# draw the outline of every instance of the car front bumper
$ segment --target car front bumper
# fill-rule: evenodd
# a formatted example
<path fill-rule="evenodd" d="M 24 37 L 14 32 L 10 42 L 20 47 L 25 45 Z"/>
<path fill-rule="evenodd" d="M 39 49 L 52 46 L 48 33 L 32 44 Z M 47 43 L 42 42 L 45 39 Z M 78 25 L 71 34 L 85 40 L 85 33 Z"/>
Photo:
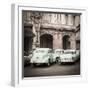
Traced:
<path fill-rule="evenodd" d="M 73 64 L 74 60 L 70 58 L 62 58 L 58 61 L 61 62 L 68 62 L 66 63 L 71 62 L 72 62 Z"/>
<path fill-rule="evenodd" d="M 35 63 L 39 64 L 48 63 L 48 60 L 39 59 L 38 59 L 31 60 L 31 63 Z"/>

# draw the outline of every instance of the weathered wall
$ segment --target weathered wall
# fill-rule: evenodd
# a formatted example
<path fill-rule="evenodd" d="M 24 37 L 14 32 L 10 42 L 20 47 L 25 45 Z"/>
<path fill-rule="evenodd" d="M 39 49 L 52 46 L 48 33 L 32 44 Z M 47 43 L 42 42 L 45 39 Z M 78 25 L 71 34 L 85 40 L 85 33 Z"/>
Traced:
<path fill-rule="evenodd" d="M 32 47 L 33 49 L 37 47 L 40 47 L 40 36 L 44 34 L 48 34 L 52 35 L 53 39 L 53 48 L 57 49 L 58 48 L 63 48 L 63 39 L 64 35 L 68 35 L 70 38 L 70 48 L 72 49 L 76 49 L 76 37 L 79 37 L 80 36 L 79 32 L 77 35 L 77 32 L 74 32 L 77 30 L 77 26 L 81 25 L 80 24 L 80 15 L 76 14 L 64 13 L 50 13 L 42 12 L 44 13 L 38 12 L 36 12 L 36 14 L 32 12 L 30 12 L 24 11 L 23 14 L 24 21 L 24 25 L 32 25 L 32 32 L 34 33 L 35 37 L 33 37 Z"/>

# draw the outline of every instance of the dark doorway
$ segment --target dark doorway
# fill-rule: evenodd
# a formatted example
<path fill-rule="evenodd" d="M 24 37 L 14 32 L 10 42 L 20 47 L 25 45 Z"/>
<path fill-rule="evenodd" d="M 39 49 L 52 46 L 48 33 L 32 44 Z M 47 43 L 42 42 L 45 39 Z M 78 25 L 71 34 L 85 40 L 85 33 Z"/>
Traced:
<path fill-rule="evenodd" d="M 32 37 L 29 37 L 25 36 L 24 39 L 24 51 L 26 52 L 30 52 L 28 51 L 32 50 Z"/>
<path fill-rule="evenodd" d="M 52 35 L 48 34 L 45 34 L 41 36 L 40 39 L 40 47 L 43 48 L 53 48 L 53 39 Z"/>
<path fill-rule="evenodd" d="M 32 50 L 32 46 L 33 40 L 34 35 L 32 31 L 32 27 L 30 26 L 24 26 L 24 51 L 28 53 L 29 52 Z"/>
<path fill-rule="evenodd" d="M 70 43 L 69 38 L 71 38 L 67 35 L 66 34 L 63 38 L 63 49 L 70 49 Z"/>

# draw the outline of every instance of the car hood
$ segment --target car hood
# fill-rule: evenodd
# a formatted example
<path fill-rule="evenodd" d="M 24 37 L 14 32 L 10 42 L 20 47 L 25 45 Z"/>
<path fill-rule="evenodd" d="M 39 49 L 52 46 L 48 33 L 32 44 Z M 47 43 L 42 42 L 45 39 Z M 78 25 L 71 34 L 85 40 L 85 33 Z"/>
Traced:
<path fill-rule="evenodd" d="M 64 54 L 59 56 L 62 58 L 72 58 L 72 54 Z"/>
<path fill-rule="evenodd" d="M 44 58 L 42 57 L 48 54 L 45 53 L 41 54 L 43 53 L 39 53 L 37 54 L 33 54 L 32 58 L 38 58 L 36 57 L 40 58 Z"/>

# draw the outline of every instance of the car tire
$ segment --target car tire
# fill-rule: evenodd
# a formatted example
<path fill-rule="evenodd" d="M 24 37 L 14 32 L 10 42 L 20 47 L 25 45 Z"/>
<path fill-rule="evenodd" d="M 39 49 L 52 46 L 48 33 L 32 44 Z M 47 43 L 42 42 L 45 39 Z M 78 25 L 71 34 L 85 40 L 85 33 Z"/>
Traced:
<path fill-rule="evenodd" d="M 33 63 L 34 68 L 36 65 L 36 63 Z"/>
<path fill-rule="evenodd" d="M 58 57 L 56 57 L 56 62 L 58 62 L 60 58 Z"/>
<path fill-rule="evenodd" d="M 58 56 L 57 62 L 60 66 L 62 63 L 59 57 Z"/>

